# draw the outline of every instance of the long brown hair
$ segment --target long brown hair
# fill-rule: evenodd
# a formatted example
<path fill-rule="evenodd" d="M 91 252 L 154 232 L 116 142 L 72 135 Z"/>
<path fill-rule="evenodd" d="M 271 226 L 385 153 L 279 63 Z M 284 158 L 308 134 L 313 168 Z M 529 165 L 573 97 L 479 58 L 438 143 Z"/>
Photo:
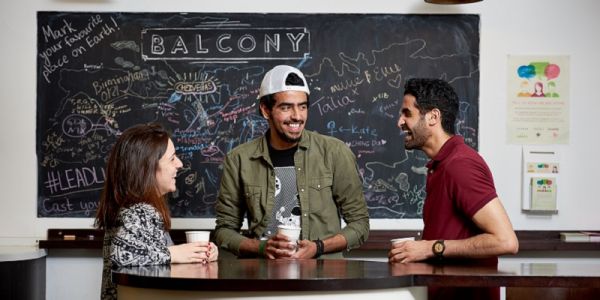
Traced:
<path fill-rule="evenodd" d="M 147 203 L 155 207 L 164 220 L 165 230 L 170 230 L 170 215 L 165 196 L 160 194 L 157 187 L 156 174 L 160 159 L 166 151 L 170 137 L 168 132 L 158 123 L 150 123 L 136 125 L 125 130 L 117 140 L 111 151 L 106 168 L 106 178 L 95 220 L 95 227 L 105 229 L 116 227 L 118 222 L 118 214 L 120 209 L 132 206 L 137 203 Z"/>

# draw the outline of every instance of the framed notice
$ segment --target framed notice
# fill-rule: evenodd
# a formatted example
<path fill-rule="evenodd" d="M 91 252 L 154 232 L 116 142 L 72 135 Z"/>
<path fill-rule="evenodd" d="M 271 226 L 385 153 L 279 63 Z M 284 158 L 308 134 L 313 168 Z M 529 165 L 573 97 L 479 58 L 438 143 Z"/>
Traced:
<path fill-rule="evenodd" d="M 569 137 L 569 56 L 508 56 L 507 117 L 507 143 L 522 144 L 568 144 Z"/>

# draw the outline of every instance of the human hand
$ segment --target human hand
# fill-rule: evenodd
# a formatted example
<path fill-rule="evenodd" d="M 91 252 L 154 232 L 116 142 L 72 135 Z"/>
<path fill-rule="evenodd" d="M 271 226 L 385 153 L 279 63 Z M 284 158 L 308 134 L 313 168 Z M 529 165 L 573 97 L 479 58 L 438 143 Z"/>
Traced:
<path fill-rule="evenodd" d="M 270 259 L 287 258 L 291 258 L 295 251 L 297 247 L 296 243 L 290 241 L 287 236 L 278 233 L 270 238 L 267 242 L 265 246 L 265 256 Z"/>
<path fill-rule="evenodd" d="M 219 253 L 218 248 L 214 243 L 210 242 L 208 252 L 208 262 L 216 261 L 218 259 L 218 255 Z"/>
<path fill-rule="evenodd" d="M 299 259 L 309 259 L 314 257 L 317 251 L 317 247 L 315 243 L 315 242 L 308 240 L 300 240 L 299 242 L 298 240 L 297 251 L 293 254 L 292 258 Z"/>
<path fill-rule="evenodd" d="M 412 241 L 408 240 L 406 241 L 398 242 L 392 245 L 391 249 L 388 254 L 389 262 L 394 263 L 398 262 L 403 263 L 422 261 L 428 258 L 432 252 L 431 248 L 433 243 L 430 241 L 425 240 L 417 241 Z"/>
<path fill-rule="evenodd" d="M 216 246 L 212 245 L 207 242 L 193 242 L 183 244 L 175 245 L 168 247 L 171 257 L 171 263 L 206 263 L 210 257 L 209 248 L 216 248 Z"/>

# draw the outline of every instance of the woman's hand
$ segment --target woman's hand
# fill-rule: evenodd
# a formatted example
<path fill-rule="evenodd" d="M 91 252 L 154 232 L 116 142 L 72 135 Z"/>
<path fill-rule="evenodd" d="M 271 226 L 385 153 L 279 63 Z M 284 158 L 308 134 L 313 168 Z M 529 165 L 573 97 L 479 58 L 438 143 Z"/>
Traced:
<path fill-rule="evenodd" d="M 215 244 L 206 242 L 192 242 L 168 247 L 171 257 L 171 263 L 205 263 L 209 261 L 215 261 L 218 257 L 218 250 Z"/>

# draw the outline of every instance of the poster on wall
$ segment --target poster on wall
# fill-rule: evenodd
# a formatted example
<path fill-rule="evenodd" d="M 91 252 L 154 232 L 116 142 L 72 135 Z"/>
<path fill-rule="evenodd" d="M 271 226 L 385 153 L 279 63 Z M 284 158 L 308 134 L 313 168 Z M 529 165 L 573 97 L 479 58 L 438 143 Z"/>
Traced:
<path fill-rule="evenodd" d="M 518 56 L 508 55 L 507 120 L 507 142 L 515 144 L 569 144 L 569 56 Z"/>

